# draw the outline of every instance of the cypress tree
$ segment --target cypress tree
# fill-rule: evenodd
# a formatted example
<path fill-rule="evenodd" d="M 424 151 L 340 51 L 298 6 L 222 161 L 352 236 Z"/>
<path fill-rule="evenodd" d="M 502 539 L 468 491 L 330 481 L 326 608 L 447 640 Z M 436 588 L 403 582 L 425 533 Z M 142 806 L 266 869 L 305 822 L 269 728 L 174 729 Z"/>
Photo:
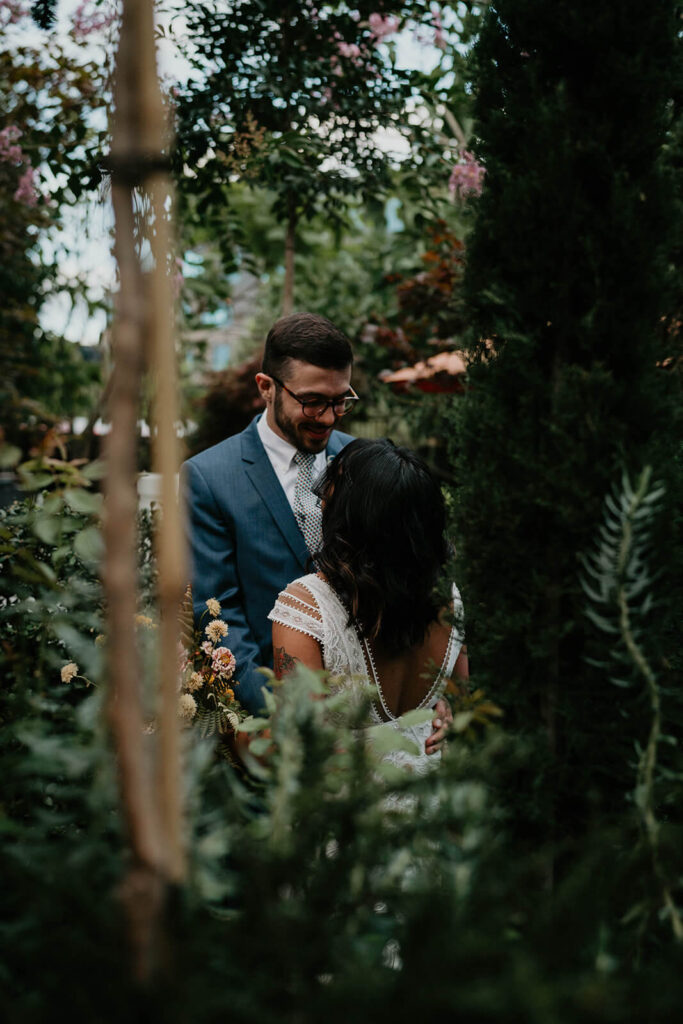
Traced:
<path fill-rule="evenodd" d="M 652 463 L 655 475 L 669 481 L 669 502 L 676 489 L 671 456 L 678 429 L 674 399 L 677 375 L 661 369 L 676 338 L 662 321 L 672 312 L 672 256 L 679 207 L 665 155 L 672 138 L 677 72 L 674 4 L 668 0 L 609 0 L 597 5 L 590 0 L 494 0 L 473 56 L 476 91 L 475 149 L 486 168 L 486 182 L 468 252 L 466 288 L 475 357 L 465 399 L 453 412 L 452 446 L 457 472 L 458 577 L 465 595 L 474 678 L 505 708 L 508 727 L 538 732 L 549 752 L 547 786 L 539 784 L 555 817 L 557 838 L 605 811 L 624 809 L 623 795 L 633 782 L 633 743 L 648 732 L 648 707 L 638 689 L 619 690 L 586 661 L 596 647 L 580 586 L 580 556 L 590 550 L 598 534 L 605 496 L 626 470 L 633 474 Z M 660 657 L 656 642 L 667 614 L 651 615 L 650 650 Z"/>

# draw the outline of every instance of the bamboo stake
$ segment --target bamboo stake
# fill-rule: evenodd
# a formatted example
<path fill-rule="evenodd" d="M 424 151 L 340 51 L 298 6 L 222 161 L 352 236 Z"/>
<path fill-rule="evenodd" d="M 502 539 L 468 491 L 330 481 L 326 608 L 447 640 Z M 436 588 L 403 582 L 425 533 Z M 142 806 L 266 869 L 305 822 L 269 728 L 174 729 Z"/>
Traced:
<path fill-rule="evenodd" d="M 182 837 L 182 815 L 177 682 L 178 666 L 177 646 L 179 637 L 178 614 L 187 577 L 184 541 L 175 484 L 179 455 L 176 433 L 177 407 L 177 389 L 173 327 L 173 297 L 167 257 L 171 247 L 170 229 L 165 203 L 170 193 L 168 182 L 159 174 L 150 182 L 155 228 L 152 244 L 154 263 L 150 284 L 151 312 L 150 324 L 151 346 L 151 371 L 155 386 L 154 415 L 154 468 L 161 476 L 162 516 L 156 538 L 158 569 L 158 595 L 160 615 L 160 647 L 158 651 L 160 710 L 160 752 L 158 787 L 161 817 L 165 840 L 166 867 L 170 881 L 180 883 L 184 877 L 185 861 Z"/>
<path fill-rule="evenodd" d="M 124 0 L 114 89 L 115 109 L 112 138 L 112 194 L 116 234 L 115 249 L 120 283 L 113 337 L 115 366 L 110 397 L 111 432 L 109 437 L 105 494 L 105 550 L 104 579 L 109 621 L 108 651 L 110 690 L 108 713 L 118 759 L 123 812 L 128 828 L 133 865 L 121 892 L 130 927 L 136 976 L 145 980 L 153 968 L 167 879 L 180 878 L 176 850 L 162 833 L 143 747 L 143 721 L 140 690 L 141 672 L 136 648 L 137 574 L 136 535 L 137 506 L 136 465 L 137 423 L 143 364 L 143 339 L 151 318 L 154 335 L 161 339 L 163 316 L 149 316 L 145 284 L 136 243 L 134 189 L 159 172 L 163 157 L 164 131 L 155 56 L 152 0 Z M 151 296 L 155 302 L 163 301 L 165 285 L 152 280 Z M 173 739 L 161 738 L 165 758 L 174 756 Z M 168 832 L 168 792 L 163 800 L 163 824 Z M 156 259 L 165 274 L 165 258 Z M 158 217 L 157 230 L 166 218 Z M 167 245 L 163 233 L 159 246 Z"/>
<path fill-rule="evenodd" d="M 141 318 L 144 312 L 134 242 L 133 210 L 130 193 L 115 185 L 112 191 L 116 232 L 115 253 L 119 271 L 120 289 L 116 304 L 113 344 L 116 359 L 109 404 L 111 428 L 107 443 L 104 528 L 105 552 L 103 576 L 108 618 L 109 705 L 108 713 L 118 755 L 122 800 L 134 856 L 139 863 L 156 871 L 160 856 L 160 842 L 154 819 L 152 796 L 142 750 L 143 719 L 139 688 L 140 667 L 136 644 L 135 623 L 137 596 L 136 516 L 137 512 L 136 463 L 136 437 L 142 365 Z"/>

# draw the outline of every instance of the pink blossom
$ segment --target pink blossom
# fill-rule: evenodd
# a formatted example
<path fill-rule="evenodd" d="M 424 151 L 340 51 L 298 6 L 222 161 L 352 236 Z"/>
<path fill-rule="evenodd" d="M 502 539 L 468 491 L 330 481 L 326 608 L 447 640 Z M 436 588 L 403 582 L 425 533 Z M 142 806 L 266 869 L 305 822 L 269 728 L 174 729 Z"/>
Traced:
<path fill-rule="evenodd" d="M 392 15 L 384 16 L 379 13 L 373 13 L 369 15 L 368 21 L 373 42 L 377 44 L 387 37 L 396 33 L 400 24 L 400 19 L 396 16 Z"/>
<path fill-rule="evenodd" d="M 13 163 L 21 163 L 24 157 L 21 146 L 15 144 L 17 140 L 21 137 L 22 131 L 16 126 L 12 125 L 5 128 L 0 131 L 0 160 Z"/>
<path fill-rule="evenodd" d="M 360 47 L 356 44 L 350 43 L 340 40 L 337 44 L 339 52 L 342 56 L 356 61 L 361 55 Z"/>
<path fill-rule="evenodd" d="M 213 655 L 214 649 L 211 641 L 207 640 L 202 643 L 201 648 L 202 652 L 206 655 L 210 657 Z"/>
<path fill-rule="evenodd" d="M 441 15 L 441 11 L 438 5 L 432 5 L 431 8 L 432 18 L 432 22 L 434 29 L 434 44 L 441 49 L 446 49 L 446 44 L 445 37 L 443 31 L 443 24 Z"/>
<path fill-rule="evenodd" d="M 14 194 L 15 201 L 24 203 L 26 205 L 32 207 L 36 205 L 38 200 L 38 194 L 35 186 L 34 179 L 35 173 L 30 163 L 19 180 L 17 189 Z"/>
<path fill-rule="evenodd" d="M 109 4 L 104 10 L 100 7 L 94 8 L 91 0 L 82 0 L 73 16 L 73 35 L 76 42 L 81 42 L 94 33 L 106 30 L 117 20 L 117 10 L 115 4 Z"/>
<path fill-rule="evenodd" d="M 231 651 L 225 647 L 219 647 L 213 652 L 212 661 L 212 669 L 216 674 L 228 679 L 233 675 L 235 668 L 235 659 Z"/>
<path fill-rule="evenodd" d="M 448 184 L 449 192 L 463 200 L 467 196 L 478 196 L 482 192 L 485 169 L 469 151 L 463 151 L 458 161 L 453 167 Z"/>
<path fill-rule="evenodd" d="M 4 27 L 12 24 L 16 24 L 23 18 L 29 15 L 29 9 L 26 3 L 21 0 L 0 0 L 0 24 Z"/>

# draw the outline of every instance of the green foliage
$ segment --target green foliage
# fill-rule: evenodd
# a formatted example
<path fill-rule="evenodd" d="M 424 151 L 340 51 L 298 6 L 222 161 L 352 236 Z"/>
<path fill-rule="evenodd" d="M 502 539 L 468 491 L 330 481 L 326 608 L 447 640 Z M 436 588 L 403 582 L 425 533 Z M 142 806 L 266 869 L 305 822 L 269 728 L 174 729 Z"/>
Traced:
<path fill-rule="evenodd" d="M 74 661 L 81 672 L 71 689 L 82 695 L 87 682 L 103 682 L 103 657 L 98 638 L 104 631 L 103 598 L 99 570 L 103 547 L 99 523 L 103 497 L 96 489 L 103 472 L 103 463 L 40 457 L 18 464 L 18 477 L 27 497 L 0 511 L 0 662 L 7 685 L 0 699 L 1 715 L 4 722 L 25 715 L 32 701 L 59 688 L 60 670 L 65 662 Z M 141 604 L 148 607 L 154 599 L 157 573 L 152 540 L 155 514 L 143 510 L 139 517 L 139 563 Z M 4 449 L 10 459 L 15 462 L 20 452 Z"/>
<path fill-rule="evenodd" d="M 59 664 L 69 656 L 88 666 L 86 651 L 98 657 L 91 630 L 100 630 L 98 586 L 89 560 L 57 553 L 94 522 L 96 500 L 90 484 L 98 468 L 53 460 L 21 467 L 22 477 L 35 496 L 3 513 L 0 606 L 5 677 L 0 735 L 0 768 L 6 781 L 0 811 L 0 861 L 3 870 L 0 978 L 3 1006 L 9 1021 L 43 1020 L 66 990 L 84 1018 L 107 1021 L 142 1012 L 168 1020 L 213 1020 L 229 1011 L 233 1020 L 298 1021 L 369 1019 L 414 1020 L 423 1009 L 483 1021 L 545 1020 L 614 1022 L 633 1012 L 656 1022 L 668 1020 L 681 995 L 679 951 L 664 946 L 668 921 L 657 922 L 662 887 L 654 884 L 648 846 L 636 842 L 637 822 L 628 806 L 578 846 L 574 836 L 547 837 L 547 750 L 492 725 L 498 711 L 479 693 L 455 696 L 455 727 L 438 772 L 411 778 L 377 757 L 397 746 L 393 728 L 364 731 L 367 698 L 357 689 L 329 696 L 320 676 L 304 671 L 274 689 L 265 719 L 249 721 L 253 777 L 239 777 L 191 727 L 182 743 L 190 878 L 168 904 L 159 974 L 143 989 L 132 978 L 118 890 L 126 875 L 127 861 L 116 797 L 115 765 L 105 734 L 102 687 L 90 692 L 82 681 L 59 682 Z M 657 777 L 658 805 L 668 807 L 680 784 L 677 762 L 668 759 Z M 676 862 L 675 829 L 660 831 L 658 857 L 667 873 Z M 140 538 L 145 587 L 154 584 L 148 515 Z M 549 866 L 558 852 L 567 864 L 551 896 L 547 887 Z M 644 964 L 635 974 L 634 955 Z"/>
<path fill-rule="evenodd" d="M 32 0 L 31 9 L 31 15 L 39 27 L 43 29 L 47 29 L 51 27 L 56 17 L 56 11 L 59 0 Z"/>
<path fill-rule="evenodd" d="M 242 3 L 234 8 L 205 3 L 189 5 L 188 34 L 180 44 L 196 71 L 179 97 L 177 170 L 183 220 L 189 213 L 201 231 L 210 225 L 227 271 L 267 263 L 266 273 L 282 270 L 285 234 L 296 227 L 297 278 L 308 277 L 297 289 L 295 306 L 309 308 L 309 291 L 320 301 L 324 291 L 310 276 L 314 258 L 304 224 L 333 239 L 340 276 L 330 273 L 324 283 L 331 291 L 330 304 L 346 306 L 355 322 L 363 314 L 353 300 L 359 295 L 364 312 L 371 312 L 373 288 L 364 290 L 365 221 L 384 222 L 386 198 L 398 194 L 407 205 L 400 216 L 415 218 L 416 235 L 450 207 L 446 187 L 455 152 L 470 124 L 464 53 L 477 29 L 482 5 L 462 3 L 456 11 L 443 12 L 420 0 L 400 4 L 389 12 L 371 2 L 352 8 L 345 4 L 317 6 L 301 0 L 286 3 Z M 416 72 L 401 63 L 394 34 L 378 44 L 370 18 L 385 17 L 420 45 L 430 47 L 434 66 L 430 72 Z"/>
<path fill-rule="evenodd" d="M 586 575 L 581 584 L 590 602 L 586 612 L 592 623 L 610 639 L 609 659 L 593 663 L 610 673 L 610 681 L 620 687 L 629 687 L 636 682 L 644 686 L 650 708 L 651 720 L 647 741 L 639 753 L 633 798 L 641 820 L 644 840 L 651 857 L 653 874 L 661 890 L 661 912 L 669 920 L 674 936 L 683 941 L 683 922 L 675 901 L 671 880 L 676 878 L 675 859 L 669 868 L 662 863 L 662 845 L 670 857 L 677 838 L 676 833 L 663 844 L 657 810 L 659 801 L 655 793 L 656 782 L 667 795 L 666 803 L 674 807 L 680 800 L 683 779 L 676 735 L 663 733 L 662 689 L 652 665 L 652 656 L 648 651 L 648 628 L 656 602 L 650 561 L 653 525 L 660 510 L 659 505 L 664 493 L 663 488 L 651 484 L 651 469 L 647 467 L 633 486 L 625 476 L 620 490 L 606 499 L 605 520 L 598 549 L 591 558 L 583 560 Z M 647 925 L 647 916 L 660 910 L 645 898 L 630 914 L 631 919 L 642 918 L 643 930 Z M 667 743 L 674 747 L 674 756 L 662 764 L 659 753 Z"/>
<path fill-rule="evenodd" d="M 15 133 L 16 159 L 0 158 L 0 224 L 0 291 L 4 298 L 0 315 L 0 422 L 6 439 L 28 451 L 56 420 L 86 411 L 97 370 L 83 360 L 79 347 L 66 341 L 40 325 L 39 312 L 46 298 L 59 290 L 60 259 L 48 256 L 49 248 L 43 244 L 48 231 L 58 224 L 63 208 L 76 202 L 83 192 L 99 183 L 98 161 L 101 157 L 102 133 L 94 127 L 107 97 L 101 85 L 101 69 L 93 62 L 74 60 L 52 39 L 50 45 L 24 43 L 17 28 L 0 42 L 0 93 L 3 111 L 0 128 Z M 35 172 L 33 191 L 20 188 L 25 175 Z"/>
<path fill-rule="evenodd" d="M 358 725 L 364 715 L 363 700 L 348 708 L 341 725 L 342 701 L 312 700 L 310 694 L 325 689 L 317 677 L 304 673 L 283 685 L 271 700 L 267 761 L 258 782 L 247 785 L 188 729 L 184 749 L 190 877 L 166 909 L 164 956 L 154 982 L 141 988 L 131 979 L 121 914 L 115 894 L 124 869 L 110 760 L 105 752 L 97 697 L 83 703 L 57 745 L 35 725 L 21 732 L 22 755 L 15 763 L 16 784 L 35 798 L 25 818 L 4 830 L 0 981 L 8 1021 L 42 1019 L 66 988 L 84 1018 L 108 1021 L 139 1013 L 169 1021 L 212 1021 L 228 1013 L 233 1021 L 347 1021 L 350 1017 L 407 1022 L 428 1011 L 481 1022 L 533 1020 L 610 1024 L 630 1016 L 659 1023 L 670 1019 L 681 996 L 680 950 L 662 951 L 655 966 L 633 971 L 629 955 L 631 930 L 613 923 L 632 901 L 633 858 L 624 833 L 613 832 L 609 843 L 592 849 L 550 899 L 545 882 L 546 855 L 534 821 L 511 813 L 508 794 L 514 786 L 531 786 L 538 767 L 530 746 L 494 729 L 465 742 L 456 734 L 438 772 L 419 779 L 383 771 Z M 41 963 L 40 972 L 25 972 L 27 963 Z"/>
<path fill-rule="evenodd" d="M 38 457 L 19 466 L 19 478 L 29 497 L 0 511 L 0 618 L 3 641 L 0 662 L 10 687 L 3 692 L 3 720 L 24 713 L 31 700 L 50 691 L 59 679 L 60 666 L 73 659 L 89 679 L 101 677 L 101 654 L 95 643 L 95 636 L 102 631 L 101 591 L 97 573 L 102 548 L 98 522 L 102 496 L 92 491 L 93 482 L 99 477 L 101 466 Z"/>
<path fill-rule="evenodd" d="M 194 454 L 235 434 L 246 428 L 258 411 L 265 408 L 254 382 L 254 375 L 260 370 L 261 358 L 260 354 L 213 377 L 194 413 L 199 424 L 188 442 L 190 453 Z"/>
<path fill-rule="evenodd" d="M 458 558 L 475 679 L 503 707 L 505 731 L 490 724 L 494 712 L 478 691 L 456 701 L 455 727 L 437 774 L 408 778 L 378 763 L 361 728 L 365 704 L 327 696 L 319 678 L 305 673 L 277 689 L 263 721 L 251 721 L 253 776 L 239 776 L 189 729 L 183 747 L 190 879 L 168 902 L 158 974 L 146 988 L 133 982 L 118 891 L 129 867 L 116 800 L 115 767 L 104 730 L 102 690 L 59 681 L 59 666 L 70 657 L 98 683 L 101 592 L 96 574 L 98 503 L 89 466 L 38 457 L 21 470 L 28 498 L 0 515 L 0 658 L 6 681 L 0 702 L 0 858 L 3 879 L 0 920 L 0 1001 L 11 1024 L 44 1020 L 65 1002 L 86 1020 L 314 1022 L 360 1020 L 416 1021 L 426 1013 L 474 1022 L 608 1024 L 633 1019 L 665 1024 L 676 1018 L 683 995 L 682 945 L 670 942 L 680 894 L 680 666 L 682 479 L 675 396 L 679 376 L 656 365 L 673 354 L 676 293 L 669 270 L 680 203 L 671 203 L 676 130 L 664 122 L 675 94 L 671 7 L 603 4 L 501 0 L 490 14 L 476 60 L 479 102 L 477 129 L 489 181 L 478 209 L 467 282 L 474 339 L 493 342 L 479 351 L 465 400 L 444 398 L 436 412 L 455 461 Z M 401 240 L 385 231 L 383 211 L 332 225 L 314 215 L 301 240 L 310 262 L 300 269 L 301 294 L 312 307 L 354 326 L 372 312 L 398 317 L 395 289 L 371 284 L 397 268 L 416 284 L 424 238 L 418 174 L 406 187 Z M 277 278 L 272 218 L 254 207 L 233 217 L 242 244 L 268 230 L 249 250 Z M 667 488 L 658 498 L 644 478 L 616 493 L 605 514 L 602 498 L 622 469 L 649 461 Z M 287 187 L 305 178 L 314 143 L 283 151 L 277 167 Z M 140 555 L 146 600 L 156 588 L 149 516 L 144 516 Z M 271 155 L 244 113 L 247 144 L 224 172 Z M 243 28 L 263 51 L 270 26 L 262 6 Z M 199 196 L 198 218 L 226 196 L 224 179 Z M 595 549 L 588 616 L 580 554 Z M 447 316 L 462 316 L 450 293 L 434 317 L 449 335 Z M 437 146 L 425 156 L 425 174 L 435 176 L 442 159 Z M 416 336 L 422 342 L 431 317 L 421 317 L 416 287 Z M 318 56 L 315 46 L 291 57 L 290 70 Z M 392 748 L 392 730 L 383 730 L 375 749 Z M 448 91 L 438 72 L 432 85 L 441 99 Z M 467 128 L 465 94 L 456 115 Z M 347 24 L 347 8 L 329 8 Z"/>
<path fill-rule="evenodd" d="M 180 96 L 178 133 L 183 164 L 192 168 L 192 178 L 184 183 L 192 190 L 203 189 L 208 204 L 220 202 L 222 187 L 232 175 L 243 174 L 276 192 L 276 212 L 285 220 L 293 214 L 311 216 L 322 197 L 329 215 L 334 217 L 342 197 L 367 186 L 376 190 L 386 173 L 387 163 L 372 135 L 379 126 L 392 124 L 410 92 L 410 73 L 400 71 L 374 49 L 366 18 L 375 5 L 361 3 L 354 18 L 345 4 L 317 9 L 299 0 L 233 6 L 191 2 L 186 10 L 190 58 L 196 73 Z M 354 48 L 355 57 L 342 55 L 338 42 Z"/>
<path fill-rule="evenodd" d="M 468 393 L 444 418 L 455 462 L 459 568 L 478 680 L 505 709 L 511 727 L 547 736 L 557 762 L 547 783 L 557 810 L 548 828 L 569 832 L 601 815 L 610 816 L 630 783 L 630 743 L 623 730 L 623 718 L 638 721 L 638 697 L 603 686 L 600 673 L 584 662 L 590 647 L 576 555 L 589 549 L 602 514 L 603 497 L 623 469 L 651 464 L 671 497 L 681 489 L 673 458 L 680 425 L 676 376 L 658 367 L 673 341 L 660 330 L 660 319 L 671 307 L 671 255 L 677 217 L 669 173 L 663 163 L 676 71 L 676 36 L 672 5 L 565 3 L 551 8 L 537 0 L 501 1 L 489 13 L 475 51 L 477 153 L 486 166 L 486 180 L 468 250 L 466 292 L 476 358 L 468 376 Z M 658 530 L 656 564 L 680 563 L 681 535 Z M 664 647 L 664 627 L 670 608 L 651 624 L 653 644 L 669 660 L 679 641 Z M 646 729 L 641 723 L 637 738 L 644 743 Z M 663 519 L 671 523 L 673 504 Z"/>

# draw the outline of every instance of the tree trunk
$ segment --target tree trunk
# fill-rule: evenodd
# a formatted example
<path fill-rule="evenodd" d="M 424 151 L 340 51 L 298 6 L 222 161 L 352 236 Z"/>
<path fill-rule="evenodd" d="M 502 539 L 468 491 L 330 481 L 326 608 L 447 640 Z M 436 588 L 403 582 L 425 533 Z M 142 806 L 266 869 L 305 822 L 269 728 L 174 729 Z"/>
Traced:
<path fill-rule="evenodd" d="M 282 316 L 290 315 L 293 310 L 294 286 L 294 273 L 295 243 L 297 216 L 293 201 L 290 205 L 290 209 L 285 242 L 285 273 L 283 295 Z"/>

